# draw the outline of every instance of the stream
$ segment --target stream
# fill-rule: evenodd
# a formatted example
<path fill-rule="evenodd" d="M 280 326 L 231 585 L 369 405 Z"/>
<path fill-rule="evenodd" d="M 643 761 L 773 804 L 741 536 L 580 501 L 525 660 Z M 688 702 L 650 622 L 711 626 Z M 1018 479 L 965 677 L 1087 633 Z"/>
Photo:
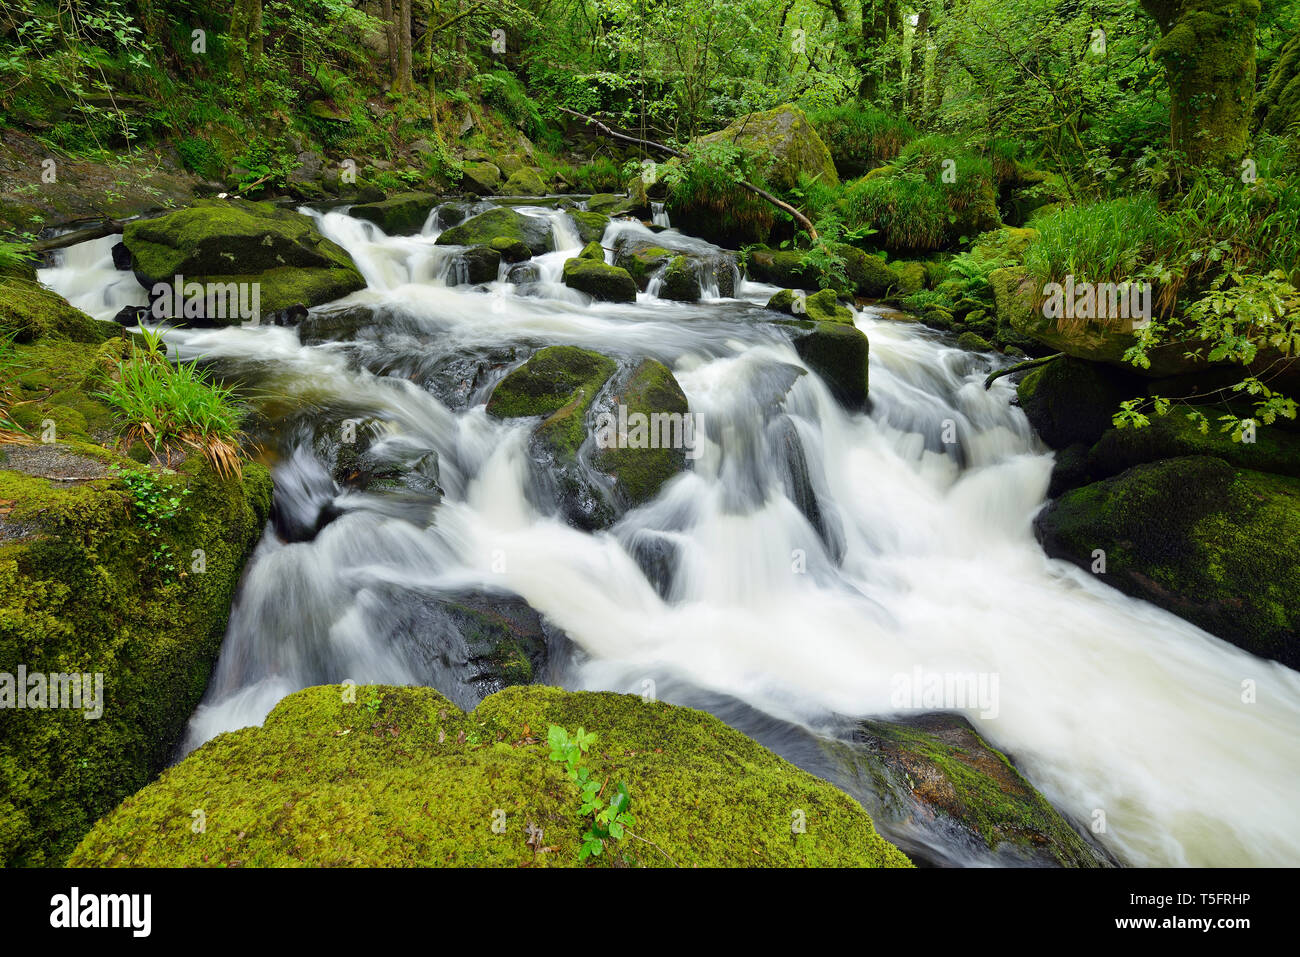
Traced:
<path fill-rule="evenodd" d="M 520 208 L 550 221 L 558 251 L 535 258 L 536 282 L 457 285 L 456 247 L 436 246 L 438 209 L 418 236 L 390 236 L 342 211 L 312 212 L 324 234 L 351 252 L 369 288 L 313 311 L 305 325 L 170 330 L 166 339 L 185 358 L 202 356 L 251 395 L 255 434 L 273 462 L 280 533 L 270 524 L 247 568 L 208 693 L 191 720 L 181 754 L 222 732 L 259 723 L 280 698 L 307 685 L 343 682 L 433 685 L 464 707 L 474 703 L 464 670 L 438 644 L 456 638 L 425 614 L 430 597 L 471 591 L 517 595 L 544 617 L 551 654 L 540 680 L 570 688 L 647 694 L 710 711 L 798 765 L 859 795 L 863 784 L 825 748 L 865 717 L 898 714 L 898 676 L 976 674 L 995 677 L 995 701 L 959 709 L 1059 809 L 1084 830 L 1103 811 L 1107 828 L 1094 838 L 1126 866 L 1293 865 L 1300 854 L 1300 674 L 1247 653 L 1040 551 L 1030 524 L 1044 502 L 1053 460 L 1013 401 L 1014 385 L 1005 377 L 985 391 L 982 380 L 1000 358 L 960 351 L 943 335 L 868 306 L 855 319 L 870 341 L 870 413 L 845 412 L 762 308 L 776 288 L 741 280 L 732 299 L 706 288 L 696 304 L 659 300 L 654 282 L 630 304 L 594 303 L 558 282 L 562 265 L 582 244 L 562 210 Z M 628 363 L 649 356 L 670 366 L 703 425 L 696 459 L 654 499 L 593 535 L 570 526 L 541 496 L 527 447 L 532 420 L 497 420 L 484 413 L 491 387 L 539 346 L 587 347 Z M 144 298 L 133 277 L 112 268 L 113 236 L 68 249 L 40 279 L 100 319 Z M 361 422 L 375 454 L 415 477 L 400 487 L 360 491 L 335 484 L 326 455 L 348 422 Z M 883 834 L 931 864 L 995 863 L 923 826 L 895 833 L 878 821 Z M 708 244 L 668 229 L 655 240 L 677 248 L 716 252 Z M 608 250 L 622 233 L 652 235 L 644 225 L 614 222 L 602 240 Z M 1242 703 L 1244 680 L 1256 682 L 1256 702 Z"/>

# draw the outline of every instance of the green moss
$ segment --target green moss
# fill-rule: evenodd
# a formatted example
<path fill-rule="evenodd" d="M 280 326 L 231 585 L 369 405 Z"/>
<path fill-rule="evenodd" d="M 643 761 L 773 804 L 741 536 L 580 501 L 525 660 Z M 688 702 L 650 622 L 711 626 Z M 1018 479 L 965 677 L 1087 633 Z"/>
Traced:
<path fill-rule="evenodd" d="M 659 246 L 632 241 L 618 244 L 615 251 L 614 265 L 626 270 L 632 277 L 640 289 L 644 289 L 650 277 L 669 262 L 675 256 L 671 251 Z"/>
<path fill-rule="evenodd" d="M 570 456 L 575 455 L 585 436 L 585 414 L 600 389 L 618 367 L 615 361 L 597 353 L 569 346 L 553 346 L 540 350 L 496 386 L 487 404 L 487 414 L 502 418 L 547 416 L 538 429 L 538 435 L 556 449 Z"/>
<path fill-rule="evenodd" d="M 0 277 L 0 331 L 13 331 L 17 343 L 30 343 L 40 339 L 59 339 L 98 344 L 117 332 L 113 324 L 100 322 L 73 307 L 62 297 L 33 280 L 14 277 Z"/>
<path fill-rule="evenodd" d="M 628 783 L 638 838 L 612 845 L 594 866 L 909 866 L 905 856 L 877 835 L 867 814 L 845 794 L 788 764 L 707 714 L 625 695 L 568 692 L 539 686 L 505 689 L 464 714 L 431 688 L 356 687 L 355 703 L 346 703 L 340 686 L 309 688 L 280 701 L 263 726 L 218 736 L 99 823 L 70 862 L 77 866 L 576 866 L 582 828 L 577 790 L 549 758 L 545 738 L 550 724 L 593 731 L 598 738 L 588 760 L 599 778 Z M 197 835 L 191 827 L 195 807 L 204 809 L 207 829 Z M 529 844 L 529 826 L 542 829 L 542 840 Z M 803 817 L 806 833 L 793 833 L 792 822 Z"/>
<path fill-rule="evenodd" d="M 436 242 L 440 245 L 490 245 L 496 238 L 504 237 L 524 243 L 535 256 L 549 251 L 554 247 L 549 223 L 526 216 L 509 207 L 497 207 L 486 211 L 442 232 Z"/>
<path fill-rule="evenodd" d="M 1105 581 L 1129 594 L 1144 598 L 1251 652 L 1295 667 L 1300 664 L 1300 610 L 1293 599 L 1300 587 L 1300 480 L 1235 468 L 1217 457 L 1192 456 L 1139 465 L 1116 477 L 1067 492 L 1039 516 L 1037 526 L 1047 552 L 1091 569 L 1096 548 L 1106 552 Z"/>
<path fill-rule="evenodd" d="M 957 344 L 959 348 L 969 351 L 978 352 L 991 352 L 996 351 L 992 345 L 985 339 L 979 335 L 970 331 L 962 333 L 957 340 Z"/>
<path fill-rule="evenodd" d="M 866 335 L 850 323 L 798 321 L 782 321 L 789 326 L 796 351 L 805 364 L 825 381 L 834 396 L 847 407 L 855 410 L 863 408 L 867 402 L 869 367 L 869 344 Z"/>
<path fill-rule="evenodd" d="M 157 476 L 176 493 L 187 487 L 186 510 L 163 526 L 163 539 L 179 563 L 179 581 L 157 566 L 156 546 L 139 527 L 123 484 L 108 478 L 64 487 L 16 472 L 0 471 L 0 497 L 14 503 L 8 519 L 30 532 L 0 549 L 0 667 L 12 673 L 19 663 L 34 672 L 103 673 L 105 701 L 102 719 L 90 720 L 70 710 L 9 710 L 0 729 L 0 791 L 27 822 L 21 832 L 0 847 L 0 859 L 10 865 L 60 864 L 92 822 L 160 771 L 202 694 L 223 635 L 230 602 L 245 559 L 260 534 L 270 506 L 270 477 L 262 466 L 246 465 L 243 482 L 219 480 L 200 459 L 191 459 L 173 477 Z M 202 549 L 202 571 L 198 571 L 196 549 Z"/>
<path fill-rule="evenodd" d="M 501 189 L 502 193 L 506 195 L 535 196 L 545 195 L 548 191 L 537 171 L 530 168 L 523 168 L 510 175 Z"/>
<path fill-rule="evenodd" d="M 660 299 L 688 302 L 698 300 L 700 291 L 700 281 L 699 268 L 694 260 L 685 256 L 679 255 L 672 258 L 665 268 L 662 284 L 658 292 Z"/>
<path fill-rule="evenodd" d="M 1108 429 L 1120 402 L 1137 394 L 1133 377 L 1104 365 L 1071 358 L 1067 356 L 1052 361 L 1031 371 L 1018 385 L 1019 404 L 1042 439 L 1054 448 L 1060 449 L 1078 442 L 1093 443 Z"/>
<path fill-rule="evenodd" d="M 611 220 L 608 216 L 598 212 L 572 210 L 568 213 L 574 222 L 581 241 L 587 243 L 601 240 Z"/>
<path fill-rule="evenodd" d="M 592 241 L 587 243 L 579 254 L 577 258 L 603 263 L 605 262 L 605 256 L 603 248 L 598 241 Z"/>
<path fill-rule="evenodd" d="M 913 294 L 925 288 L 927 277 L 926 269 L 923 264 L 915 262 L 897 263 L 893 267 L 898 279 L 895 291 L 897 295 L 904 296 Z"/>
<path fill-rule="evenodd" d="M 598 261 L 588 258 L 573 258 L 566 261 L 562 270 L 563 282 L 569 287 L 588 294 L 597 300 L 616 302 L 635 302 L 638 285 L 628 271 L 620 267 L 606 264 L 602 259 Z"/>
<path fill-rule="evenodd" d="M 617 492 L 628 506 L 636 506 L 652 499 L 665 483 L 685 467 L 685 447 L 641 448 L 618 448 L 601 450 L 597 459 L 597 466 L 615 476 Z M 616 403 L 627 407 L 629 420 L 636 414 L 645 415 L 651 430 L 662 438 L 665 430 L 655 428 L 655 416 L 665 414 L 680 416 L 687 414 L 688 406 L 685 395 L 669 369 L 658 361 L 646 359 L 636 369 L 616 397 Z"/>
<path fill-rule="evenodd" d="M 778 292 L 769 299 L 766 308 L 790 315 L 805 316 L 810 320 L 818 322 L 826 322 L 853 323 L 852 311 L 840 304 L 837 295 L 833 290 L 825 289 L 801 298 L 796 297 L 793 290 L 786 289 Z"/>
<path fill-rule="evenodd" d="M 518 263 L 531 258 L 531 250 L 522 241 L 509 237 L 496 237 L 490 242 L 490 247 L 500 254 L 500 258 L 508 263 Z"/>

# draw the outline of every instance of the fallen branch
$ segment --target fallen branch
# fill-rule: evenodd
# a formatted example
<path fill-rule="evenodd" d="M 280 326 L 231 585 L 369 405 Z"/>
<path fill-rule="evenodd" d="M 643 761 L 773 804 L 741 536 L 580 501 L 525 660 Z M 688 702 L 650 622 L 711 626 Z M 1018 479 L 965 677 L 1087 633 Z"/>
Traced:
<path fill-rule="evenodd" d="M 25 251 L 35 254 L 39 254 L 63 248 L 83 242 L 122 232 L 125 225 L 132 219 L 107 220 L 101 223 L 72 230 L 55 237 L 36 241 L 30 244 Z"/>
<path fill-rule="evenodd" d="M 992 373 L 985 379 L 984 387 L 987 391 L 994 381 L 1002 377 L 1037 367 L 1062 357 L 1065 353 L 1058 353 L 1049 356 L 1028 360 L 1008 366 Z"/>
<path fill-rule="evenodd" d="M 561 106 L 561 111 L 579 118 L 592 125 L 611 138 L 657 150 L 682 159 L 689 159 L 686 153 L 663 144 L 617 132 L 604 123 L 595 118 Z M 815 227 L 802 212 L 768 192 L 743 179 L 736 181 L 738 185 L 776 207 L 790 214 L 809 235 L 810 239 L 815 242 L 819 239 Z"/>

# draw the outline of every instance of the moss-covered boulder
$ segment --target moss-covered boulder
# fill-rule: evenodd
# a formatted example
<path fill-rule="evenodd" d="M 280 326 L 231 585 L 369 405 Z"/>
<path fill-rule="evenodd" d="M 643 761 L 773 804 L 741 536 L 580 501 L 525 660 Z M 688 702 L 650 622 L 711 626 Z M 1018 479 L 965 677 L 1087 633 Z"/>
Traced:
<path fill-rule="evenodd" d="M 623 194 L 603 193 L 595 193 L 586 202 L 586 211 L 599 213 L 611 217 L 626 214 L 633 205 L 629 197 Z"/>
<path fill-rule="evenodd" d="M 511 174 L 501 188 L 501 192 L 505 195 L 520 196 L 539 196 L 547 194 L 547 189 L 538 172 L 535 169 L 524 167 Z"/>
<path fill-rule="evenodd" d="M 502 170 L 492 163 L 484 161 L 462 161 L 461 166 L 462 179 L 461 186 L 466 192 L 482 196 L 487 196 L 496 193 L 502 181 Z"/>
<path fill-rule="evenodd" d="M 581 241 L 585 244 L 594 241 L 600 241 L 611 221 L 609 216 L 599 212 L 572 210 L 568 214 L 573 221 Z"/>
<path fill-rule="evenodd" d="M 619 418 L 619 405 L 625 408 L 629 428 L 626 436 L 606 435 L 617 440 L 598 452 L 595 464 L 614 478 L 616 495 L 624 507 L 634 507 L 654 498 L 665 483 L 686 467 L 686 444 L 696 441 L 694 434 L 686 435 L 688 408 L 686 397 L 671 371 L 659 361 L 645 358 L 611 396 L 604 410 L 617 422 Z"/>
<path fill-rule="evenodd" d="M 500 418 L 544 416 L 535 434 L 554 450 L 569 458 L 574 457 L 585 438 L 585 418 L 587 410 L 604 384 L 617 369 L 616 361 L 597 353 L 570 346 L 552 346 L 540 350 L 507 376 L 495 388 L 486 406 L 487 414 Z"/>
<path fill-rule="evenodd" d="M 442 232 L 436 242 L 440 245 L 489 245 L 498 238 L 506 238 L 524 243 L 535 256 L 553 250 L 554 244 L 550 223 L 543 219 L 528 216 L 508 207 L 496 207 L 472 217 L 461 223 Z"/>
<path fill-rule="evenodd" d="M 1295 667 L 1300 666 L 1300 608 L 1294 598 L 1300 591 L 1300 480 L 1237 468 L 1212 456 L 1189 456 L 1137 466 L 1116 477 L 1069 491 L 1042 511 L 1035 526 L 1047 553 L 1093 570 L 1100 550 L 1106 559 L 1103 580 L 1126 593 L 1147 600 L 1248 651 Z"/>
<path fill-rule="evenodd" d="M 957 342 L 958 347 L 964 350 L 974 352 L 991 352 L 996 351 L 995 347 L 984 338 L 976 333 L 971 331 L 962 332 L 958 337 Z"/>
<path fill-rule="evenodd" d="M 801 109 L 791 104 L 785 104 L 763 112 L 749 114 L 739 118 L 722 130 L 699 137 L 699 143 L 730 143 L 750 151 L 758 157 L 758 167 L 764 182 L 782 191 L 798 187 L 801 175 L 816 179 L 825 186 L 838 186 L 839 180 L 831 153 Z"/>
<path fill-rule="evenodd" d="M 420 232 L 430 213 L 439 202 L 437 194 L 426 192 L 406 192 L 393 195 L 380 201 L 355 205 L 349 210 L 352 216 L 375 224 L 387 235 L 412 235 Z"/>
<path fill-rule="evenodd" d="M 118 333 L 112 324 L 98 321 L 72 306 L 62 297 L 39 284 L 35 278 L 0 277 L 0 331 L 13 333 L 15 342 L 23 344 L 44 338 L 68 340 L 89 343 L 98 343 Z"/>
<path fill-rule="evenodd" d="M 863 750 L 854 762 L 868 771 L 870 800 L 866 805 L 876 820 L 906 832 L 940 828 L 948 839 L 972 857 L 1008 865 L 1094 867 L 1111 864 L 1103 853 L 1085 840 L 1016 769 L 1002 753 L 990 746 L 963 716 L 933 712 L 904 720 L 863 722 L 856 737 Z"/>
<path fill-rule="evenodd" d="M 74 428 L 88 417 L 83 409 L 64 406 L 76 415 L 60 418 L 62 443 L 29 465 L 21 447 L 8 447 L 0 456 L 0 497 L 6 504 L 0 523 L 0 671 L 13 674 L 21 664 L 29 674 L 74 673 L 102 677 L 102 715 L 87 720 L 90 705 L 84 697 L 81 709 L 13 710 L 7 703 L 0 731 L 0 861 L 7 865 L 60 865 L 91 824 L 126 796 L 143 786 L 166 765 L 189 717 L 202 695 L 225 630 L 230 603 L 246 558 L 260 534 L 268 514 L 271 486 L 265 468 L 247 464 L 242 480 L 221 480 L 198 456 L 186 460 L 173 475 L 140 466 L 79 438 Z M 150 535 L 139 518 L 138 496 L 106 469 L 113 464 L 135 469 L 158 494 L 184 502 L 175 515 L 158 521 L 158 535 Z M 54 467 L 85 469 L 85 462 L 98 462 L 100 470 L 73 484 L 52 482 L 43 476 L 52 455 L 62 456 Z"/>
<path fill-rule="evenodd" d="M 868 395 L 869 343 L 866 335 L 850 323 L 783 320 L 789 329 L 796 352 L 806 365 L 823 379 L 837 400 L 851 410 L 859 410 L 865 407 Z"/>
<path fill-rule="evenodd" d="M 894 293 L 899 296 L 911 295 L 925 288 L 927 277 L 925 265 L 918 262 L 895 263 L 893 270 L 897 278 L 894 289 Z"/>
<path fill-rule="evenodd" d="M 130 252 L 135 275 L 149 291 L 158 283 L 172 284 L 177 276 L 201 284 L 257 283 L 261 317 L 295 305 L 314 306 L 340 298 L 365 286 L 365 281 L 346 251 L 321 235 L 309 217 L 266 204 L 241 201 L 209 201 L 153 219 L 131 222 L 125 227 L 123 242 Z M 225 310 L 226 315 L 181 316 L 174 303 L 167 315 L 193 322 L 228 324 L 244 321 L 235 309 Z"/>
<path fill-rule="evenodd" d="M 603 263 L 605 260 L 605 251 L 598 241 L 591 241 L 584 246 L 577 258 Z"/>
<path fill-rule="evenodd" d="M 1109 428 L 1121 402 L 1141 394 L 1136 377 L 1109 366 L 1064 356 L 1030 371 L 1018 385 L 1017 393 L 1020 406 L 1039 435 L 1049 445 L 1059 450 L 1076 443 L 1092 444 Z"/>
<path fill-rule="evenodd" d="M 100 822 L 71 859 L 74 866 L 577 866 L 586 820 L 577 788 L 549 755 L 548 730 L 553 724 L 574 734 L 580 726 L 596 736 L 584 763 L 600 781 L 627 785 L 635 838 L 611 841 L 586 866 L 909 866 L 908 858 L 877 834 L 867 813 L 847 795 L 787 763 L 706 713 L 609 693 L 572 693 L 540 686 L 505 689 L 466 714 L 430 688 L 363 687 L 324 686 L 304 690 L 282 700 L 261 726 L 218 736 Z M 205 810 L 206 828 L 198 834 L 190 827 L 196 806 Z"/>
<path fill-rule="evenodd" d="M 700 267 L 693 259 L 678 254 L 672 258 L 665 268 L 658 294 L 661 299 L 684 302 L 692 302 L 699 299 L 700 291 Z"/>
<path fill-rule="evenodd" d="M 666 266 L 674 256 L 674 252 L 651 241 L 631 238 L 624 236 L 617 241 L 614 248 L 614 265 L 624 269 L 631 275 L 640 290 L 644 290 L 650 278 Z"/>
<path fill-rule="evenodd" d="M 773 295 L 766 304 L 767 309 L 798 317 L 805 317 L 816 322 L 828 322 L 853 323 L 853 317 L 851 310 L 841 304 L 834 290 L 824 289 L 810 295 L 786 288 Z"/>
<path fill-rule="evenodd" d="M 605 264 L 602 254 L 601 261 L 589 258 L 571 258 L 565 262 L 562 272 L 563 283 L 569 287 L 587 294 L 600 301 L 619 302 L 635 302 L 638 287 L 629 272 L 621 267 Z"/>
<path fill-rule="evenodd" d="M 512 264 L 519 263 L 531 258 L 532 253 L 528 246 L 520 240 L 509 237 L 497 237 L 488 245 L 499 254 L 502 261 Z"/>

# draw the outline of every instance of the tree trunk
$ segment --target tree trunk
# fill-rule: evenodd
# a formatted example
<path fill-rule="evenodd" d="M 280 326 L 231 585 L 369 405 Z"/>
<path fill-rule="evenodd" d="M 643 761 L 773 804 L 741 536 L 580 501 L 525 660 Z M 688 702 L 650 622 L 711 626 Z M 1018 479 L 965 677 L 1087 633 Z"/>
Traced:
<path fill-rule="evenodd" d="M 393 86 L 401 93 L 410 93 L 413 89 L 412 69 L 411 0 L 399 0 L 397 23 L 398 54 L 397 59 L 397 75 Z"/>
<path fill-rule="evenodd" d="M 907 109 L 909 117 L 918 122 L 925 112 L 925 72 L 927 48 L 929 40 L 930 9 L 927 4 L 920 9 L 915 30 L 913 34 L 907 90 Z"/>
<path fill-rule="evenodd" d="M 235 0 L 231 13 L 231 20 L 229 33 L 230 41 L 228 68 L 232 76 L 239 81 L 245 79 L 247 68 L 261 57 L 263 49 L 262 30 L 262 0 Z"/>
<path fill-rule="evenodd" d="M 1241 159 L 1247 148 L 1254 93 L 1256 68 L 1256 21 L 1260 10 L 1259 0 L 1140 0 L 1141 6 L 1159 25 L 1163 38 L 1152 48 L 1152 56 L 1164 67 L 1171 94 L 1171 146 L 1186 155 L 1190 164 L 1227 168 Z"/>

